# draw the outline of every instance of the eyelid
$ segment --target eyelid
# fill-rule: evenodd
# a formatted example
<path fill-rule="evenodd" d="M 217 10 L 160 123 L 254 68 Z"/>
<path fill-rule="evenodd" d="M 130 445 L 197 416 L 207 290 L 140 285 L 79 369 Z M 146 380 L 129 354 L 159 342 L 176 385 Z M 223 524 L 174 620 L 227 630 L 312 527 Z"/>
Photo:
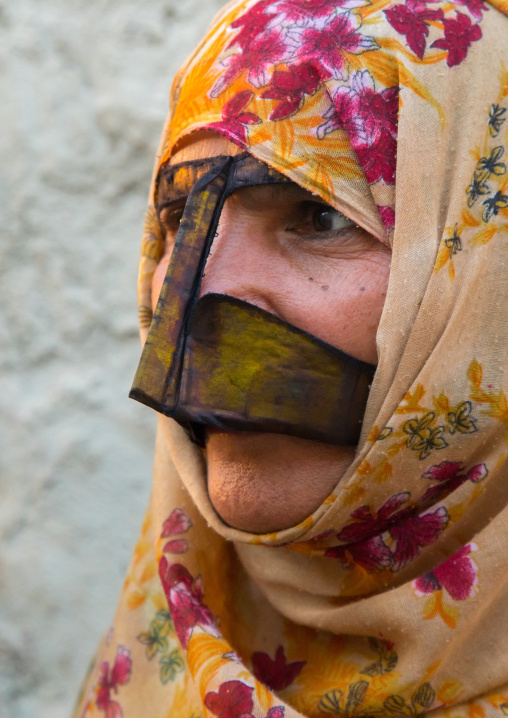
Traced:
<path fill-rule="evenodd" d="M 318 205 L 336 213 L 352 222 L 354 221 L 347 215 L 331 205 L 324 200 L 323 200 L 318 197 L 314 199 L 308 201 L 309 205 Z"/>
<path fill-rule="evenodd" d="M 298 211 L 289 219 L 287 231 L 300 231 L 305 223 L 312 219 L 313 212 L 317 210 L 321 212 L 329 211 L 335 213 L 338 218 L 344 218 L 348 224 L 338 229 L 323 230 L 320 234 L 324 235 L 327 233 L 336 233 L 357 225 L 352 219 L 329 204 L 319 198 L 310 200 L 306 200 L 299 203 Z"/>

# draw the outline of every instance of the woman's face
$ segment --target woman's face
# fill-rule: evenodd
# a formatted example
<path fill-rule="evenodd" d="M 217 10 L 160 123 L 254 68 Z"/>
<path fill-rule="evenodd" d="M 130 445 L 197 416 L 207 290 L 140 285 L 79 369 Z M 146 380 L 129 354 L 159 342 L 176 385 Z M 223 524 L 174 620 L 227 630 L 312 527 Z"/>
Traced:
<path fill-rule="evenodd" d="M 226 201 L 207 263 L 200 295 L 212 292 L 230 295 L 252 303 L 309 332 L 350 355 L 373 364 L 377 363 L 376 334 L 386 294 L 391 258 L 390 248 L 310 193 L 293 183 L 248 187 L 237 191 Z M 226 524 L 259 534 L 293 526 L 314 511 L 333 490 L 354 458 L 355 448 L 329 445 L 277 434 L 209 430 L 207 434 L 206 449 L 208 493 L 215 508 Z M 211 133 L 192 134 L 173 156 L 171 164 L 223 154 L 235 155 L 242 151 L 235 145 Z M 180 215 L 163 211 L 160 218 L 166 229 L 165 252 L 153 276 L 152 299 L 155 308 L 173 248 Z"/>

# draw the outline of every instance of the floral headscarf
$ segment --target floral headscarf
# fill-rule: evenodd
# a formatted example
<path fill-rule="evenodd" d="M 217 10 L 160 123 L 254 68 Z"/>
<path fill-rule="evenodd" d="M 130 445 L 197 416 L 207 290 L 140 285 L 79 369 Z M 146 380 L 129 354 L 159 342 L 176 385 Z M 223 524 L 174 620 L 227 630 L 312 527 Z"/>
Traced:
<path fill-rule="evenodd" d="M 114 718 L 292 718 L 298 716 L 393 716 L 422 714 L 475 718 L 508 715 L 508 662 L 505 633 L 508 616 L 508 310 L 508 2 L 471 0 L 427 2 L 423 0 L 241 0 L 228 5 L 173 83 L 171 118 L 165 128 L 155 170 L 170 157 L 178 140 L 198 128 L 214 129 L 342 211 L 379 238 L 392 244 L 393 254 L 389 288 L 378 334 L 379 362 L 368 403 L 356 460 L 324 504 L 299 525 L 273 534 L 256 535 L 226 527 L 215 513 L 207 495 L 205 458 L 176 423 L 161 418 L 156 446 L 153 494 L 112 627 L 101 646 L 75 715 Z M 142 249 L 139 297 L 142 328 L 151 321 L 150 280 L 162 250 L 162 232 L 151 204 Z"/>

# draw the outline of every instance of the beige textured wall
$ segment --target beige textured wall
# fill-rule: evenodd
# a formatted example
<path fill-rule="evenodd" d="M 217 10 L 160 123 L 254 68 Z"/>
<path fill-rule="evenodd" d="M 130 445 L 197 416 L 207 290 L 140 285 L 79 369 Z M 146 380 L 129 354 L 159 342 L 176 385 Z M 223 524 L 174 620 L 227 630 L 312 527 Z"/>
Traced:
<path fill-rule="evenodd" d="M 170 79 L 225 0 L 0 0 L 0 211 L 2 236 L 0 244 L 0 715 L 4 718 L 64 718 L 69 716 L 79 684 L 98 639 L 111 618 L 150 488 L 153 421 L 149 410 L 126 399 L 139 354 L 136 320 L 135 285 L 139 242 L 152 162 L 166 110 Z"/>

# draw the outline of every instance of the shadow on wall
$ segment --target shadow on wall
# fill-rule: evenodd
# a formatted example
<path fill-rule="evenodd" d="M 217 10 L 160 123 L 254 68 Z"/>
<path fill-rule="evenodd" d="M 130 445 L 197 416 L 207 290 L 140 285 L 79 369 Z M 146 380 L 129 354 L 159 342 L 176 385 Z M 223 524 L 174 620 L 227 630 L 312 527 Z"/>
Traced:
<path fill-rule="evenodd" d="M 112 615 L 150 489 L 154 419 L 148 410 L 126 399 L 139 355 L 136 315 L 136 273 L 143 218 L 153 160 L 166 110 L 171 78 L 224 2 L 220 0 L 153 0 L 146 4 L 131 0 L 48 0 L 42 6 L 39 0 L 0 1 L 0 93 L 2 97 L 0 145 L 0 206 L 3 234 L 0 250 L 2 272 L 0 326 L 1 477 L 0 534 L 0 701 L 2 718 L 68 718 L 89 660 Z"/>

